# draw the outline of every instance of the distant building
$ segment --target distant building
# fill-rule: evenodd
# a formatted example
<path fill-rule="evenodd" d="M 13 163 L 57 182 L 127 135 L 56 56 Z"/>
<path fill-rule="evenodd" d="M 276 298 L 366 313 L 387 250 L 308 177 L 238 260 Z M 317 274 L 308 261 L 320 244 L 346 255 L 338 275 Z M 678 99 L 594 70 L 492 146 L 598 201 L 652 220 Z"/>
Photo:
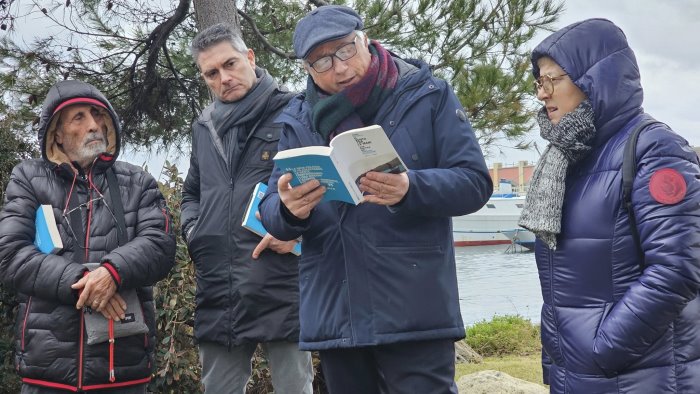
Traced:
<path fill-rule="evenodd" d="M 494 191 L 498 191 L 500 182 L 504 180 L 512 185 L 512 191 L 516 193 L 522 194 L 526 193 L 536 165 L 527 161 L 520 161 L 516 164 L 510 164 L 494 163 L 489 170 L 494 186 Z M 700 146 L 692 148 L 700 158 Z"/>
<path fill-rule="evenodd" d="M 514 192 L 522 194 L 526 193 L 529 183 L 534 171 L 535 164 L 530 164 L 526 161 L 520 161 L 515 165 L 505 166 L 501 163 L 494 163 L 492 167 L 489 170 L 494 187 L 497 191 L 501 180 L 505 180 L 511 183 Z"/>

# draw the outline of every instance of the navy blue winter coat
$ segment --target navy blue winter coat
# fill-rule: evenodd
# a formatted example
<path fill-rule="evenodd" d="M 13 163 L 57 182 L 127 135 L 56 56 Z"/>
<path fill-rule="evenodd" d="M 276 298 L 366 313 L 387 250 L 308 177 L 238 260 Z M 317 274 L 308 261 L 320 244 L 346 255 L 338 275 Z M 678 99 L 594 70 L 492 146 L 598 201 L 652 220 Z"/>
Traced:
<path fill-rule="evenodd" d="M 391 208 L 368 203 L 357 206 L 339 202 L 321 202 L 306 221 L 297 221 L 281 209 L 277 186 L 280 170 L 275 169 L 269 183 L 268 193 L 261 204 L 262 219 L 266 228 L 278 239 L 293 239 L 303 234 L 303 251 L 300 261 L 300 347 L 307 350 L 367 346 L 415 340 L 462 338 L 465 332 L 459 308 L 451 217 L 474 212 L 484 205 L 492 191 L 492 184 L 478 143 L 460 104 L 448 84 L 432 76 L 426 64 L 418 64 L 419 68 L 395 58 L 401 76 L 394 91 L 378 111 L 374 121 L 382 126 L 409 169 L 410 188 L 403 202 Z M 312 130 L 309 105 L 302 94 L 293 100 L 279 119 L 284 125 L 279 150 L 312 145 L 325 145 L 324 137 Z"/>
<path fill-rule="evenodd" d="M 532 56 L 535 77 L 540 76 L 536 60 L 546 55 L 555 60 L 587 96 L 593 105 L 597 132 L 590 155 L 571 168 L 567 177 L 561 231 L 555 252 L 537 240 L 536 255 L 544 302 L 541 318 L 544 376 L 553 393 L 700 393 L 700 388 L 700 198 L 700 170 L 697 156 L 684 139 L 664 125 L 652 125 L 642 132 L 636 149 L 637 167 L 632 197 L 646 267 L 642 272 L 627 213 L 622 204 L 621 169 L 624 145 L 633 127 L 648 117 L 641 108 L 643 95 L 637 63 L 622 31 L 609 21 L 593 19 L 571 25 L 554 34 L 537 46 Z M 684 197 L 676 204 L 660 203 L 650 193 L 650 178 L 661 169 L 671 169 L 679 173 L 687 187 Z"/>

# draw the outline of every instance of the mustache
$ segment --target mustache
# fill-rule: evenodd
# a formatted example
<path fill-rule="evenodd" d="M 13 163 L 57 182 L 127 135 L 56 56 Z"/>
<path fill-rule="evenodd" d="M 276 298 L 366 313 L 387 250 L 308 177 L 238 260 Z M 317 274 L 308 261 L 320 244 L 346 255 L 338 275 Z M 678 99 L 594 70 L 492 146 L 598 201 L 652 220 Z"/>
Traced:
<path fill-rule="evenodd" d="M 97 134 L 89 136 L 88 137 L 84 142 L 84 145 L 86 145 L 90 143 L 95 141 L 99 141 L 104 143 L 106 144 L 107 143 L 107 139 L 106 136 Z"/>

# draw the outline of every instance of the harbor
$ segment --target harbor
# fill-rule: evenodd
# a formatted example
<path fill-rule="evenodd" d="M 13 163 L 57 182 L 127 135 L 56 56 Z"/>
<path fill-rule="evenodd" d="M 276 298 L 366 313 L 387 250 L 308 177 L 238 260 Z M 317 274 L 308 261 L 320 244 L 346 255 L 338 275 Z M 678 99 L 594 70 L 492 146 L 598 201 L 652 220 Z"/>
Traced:
<path fill-rule="evenodd" d="M 529 319 L 534 323 L 539 323 L 539 319 L 542 300 L 534 253 L 528 252 L 508 253 L 509 245 L 493 245 L 489 246 L 456 247 L 456 264 L 460 303 L 460 307 L 465 326 L 469 326 L 483 320 L 490 320 L 495 315 L 510 315 L 517 314 Z"/>

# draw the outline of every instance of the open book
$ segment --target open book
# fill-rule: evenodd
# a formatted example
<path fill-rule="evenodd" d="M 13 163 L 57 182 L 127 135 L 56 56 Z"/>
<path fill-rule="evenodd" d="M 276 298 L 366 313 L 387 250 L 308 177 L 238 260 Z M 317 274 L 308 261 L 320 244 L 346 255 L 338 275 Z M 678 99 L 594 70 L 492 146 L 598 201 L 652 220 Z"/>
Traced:
<path fill-rule="evenodd" d="M 258 183 L 254 189 L 243 217 L 242 226 L 245 228 L 262 237 L 268 233 L 259 219 L 257 219 L 256 214 L 260 202 L 267 190 L 267 185 L 263 183 Z M 301 254 L 301 243 L 298 242 L 295 246 L 291 253 L 292 253 L 298 256 Z"/>
<path fill-rule="evenodd" d="M 346 131 L 334 137 L 330 142 L 330 146 L 310 146 L 286 150 L 277 153 L 274 158 L 276 164 L 284 173 L 291 172 L 293 177 L 291 185 L 296 186 L 312 179 L 318 179 L 327 190 L 322 200 L 337 200 L 357 205 L 363 200 L 362 194 L 358 186 L 360 178 L 367 172 L 372 171 L 391 173 L 398 173 L 405 172 L 407 168 L 397 153 L 381 126 L 377 125 L 365 127 Z"/>
<path fill-rule="evenodd" d="M 55 253 L 63 249 L 63 245 L 57 226 L 52 206 L 45 204 L 39 206 L 36 213 L 35 224 L 35 230 L 36 228 L 34 243 L 41 252 L 48 254 Z"/>

